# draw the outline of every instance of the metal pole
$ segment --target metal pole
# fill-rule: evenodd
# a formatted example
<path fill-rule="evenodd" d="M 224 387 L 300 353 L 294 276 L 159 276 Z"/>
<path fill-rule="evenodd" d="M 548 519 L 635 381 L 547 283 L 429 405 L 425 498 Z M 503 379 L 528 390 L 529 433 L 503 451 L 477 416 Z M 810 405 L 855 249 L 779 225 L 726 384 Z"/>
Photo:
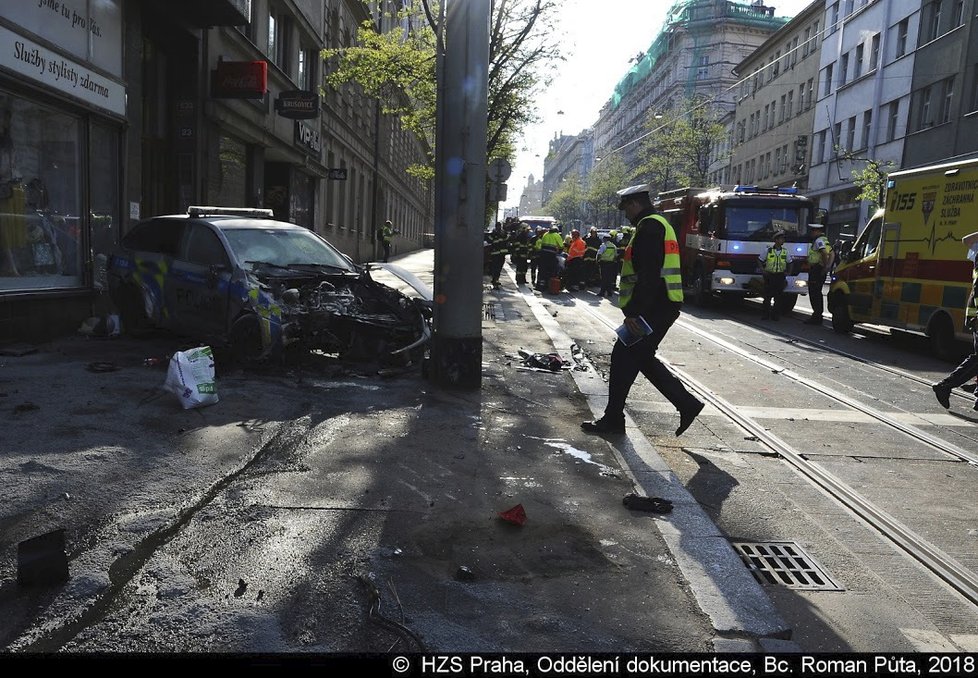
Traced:
<path fill-rule="evenodd" d="M 447 21 L 441 21 L 444 50 L 439 50 L 438 73 L 438 104 L 436 142 L 436 213 L 435 217 L 434 330 L 431 347 L 430 374 L 434 383 L 444 387 L 478 389 L 481 385 L 482 343 L 482 244 L 486 213 L 488 70 L 488 49 L 490 14 L 490 0 L 450 0 L 447 4 Z"/>

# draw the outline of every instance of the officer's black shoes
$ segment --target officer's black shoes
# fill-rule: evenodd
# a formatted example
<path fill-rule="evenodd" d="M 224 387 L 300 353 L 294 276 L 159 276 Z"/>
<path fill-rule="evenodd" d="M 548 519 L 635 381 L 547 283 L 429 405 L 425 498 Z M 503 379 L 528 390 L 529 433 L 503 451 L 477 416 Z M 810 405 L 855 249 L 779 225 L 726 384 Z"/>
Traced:
<path fill-rule="evenodd" d="M 678 437 L 688 429 L 696 418 L 705 407 L 704 403 L 697 401 L 696 405 L 681 411 L 680 412 L 681 419 L 680 424 L 676 431 L 676 436 Z"/>
<path fill-rule="evenodd" d="M 581 429 L 587 433 L 600 434 L 623 434 L 625 431 L 625 426 L 624 419 L 616 421 L 609 421 L 605 416 L 592 422 L 581 422 Z"/>
<path fill-rule="evenodd" d="M 950 406 L 950 402 L 949 397 L 951 393 L 951 387 L 940 383 L 932 384 L 932 388 L 939 403 L 947 410 Z"/>
<path fill-rule="evenodd" d="M 822 325 L 822 318 L 813 316 L 803 322 L 804 324 L 811 325 Z"/>

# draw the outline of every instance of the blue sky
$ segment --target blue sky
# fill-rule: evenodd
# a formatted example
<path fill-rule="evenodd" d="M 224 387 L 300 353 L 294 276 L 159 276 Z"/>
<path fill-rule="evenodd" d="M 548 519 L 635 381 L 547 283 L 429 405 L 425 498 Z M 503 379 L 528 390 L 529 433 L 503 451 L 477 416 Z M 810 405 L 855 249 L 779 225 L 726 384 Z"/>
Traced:
<path fill-rule="evenodd" d="M 538 113 L 542 122 L 525 131 L 522 150 L 518 153 L 508 185 L 507 207 L 517 205 L 528 175 L 532 173 L 537 181 L 543 176 L 543 162 L 550 140 L 557 134 L 577 134 L 596 122 L 600 109 L 610 96 L 615 85 L 630 66 L 629 58 L 648 47 L 658 33 L 672 0 L 564 0 L 561 4 L 564 54 L 568 59 L 559 64 L 554 82 L 539 102 Z M 793 16 L 809 5 L 812 0 L 767 0 L 766 5 L 775 7 L 775 16 Z"/>

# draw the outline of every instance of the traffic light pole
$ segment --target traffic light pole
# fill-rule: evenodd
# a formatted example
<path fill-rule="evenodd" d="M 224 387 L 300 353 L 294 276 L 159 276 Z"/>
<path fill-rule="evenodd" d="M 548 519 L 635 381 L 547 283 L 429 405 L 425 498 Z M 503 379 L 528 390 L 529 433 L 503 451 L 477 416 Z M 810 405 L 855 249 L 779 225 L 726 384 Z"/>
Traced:
<path fill-rule="evenodd" d="M 488 49 L 490 10 L 490 0 L 448 0 L 447 5 L 447 25 L 439 43 L 435 186 L 434 326 L 429 374 L 434 383 L 443 387 L 474 389 L 481 388 L 482 356 L 482 297 L 483 275 L 482 247 L 486 209 L 486 172 Z"/>

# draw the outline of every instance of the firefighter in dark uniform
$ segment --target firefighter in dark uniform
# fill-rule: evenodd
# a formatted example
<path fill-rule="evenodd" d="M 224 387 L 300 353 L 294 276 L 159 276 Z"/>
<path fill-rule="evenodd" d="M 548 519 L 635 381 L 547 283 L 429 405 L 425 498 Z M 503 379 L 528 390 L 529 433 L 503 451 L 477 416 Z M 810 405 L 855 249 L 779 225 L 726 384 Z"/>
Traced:
<path fill-rule="evenodd" d="M 585 265 L 584 280 L 588 286 L 597 285 L 600 279 L 597 260 L 597 252 L 603 242 L 597 232 L 597 227 L 592 226 L 589 230 L 588 235 L 584 239 L 586 246 L 585 257 Z"/>
<path fill-rule="evenodd" d="M 516 278 L 517 284 L 525 285 L 527 282 L 526 276 L 529 264 L 529 259 L 533 252 L 529 229 L 529 225 L 523 224 L 512 244 L 511 262 L 516 270 Z"/>
<path fill-rule="evenodd" d="M 646 184 L 621 190 L 619 208 L 634 225 L 635 229 L 625 253 L 619 290 L 619 305 L 625 316 L 624 323 L 634 335 L 642 335 L 640 316 L 653 330 L 631 345 L 616 340 L 611 356 L 608 402 L 603 416 L 599 420 L 581 423 L 582 430 L 591 433 L 625 433 L 624 406 L 629 391 L 639 372 L 676 407 L 680 415 L 680 424 L 676 431 L 677 436 L 685 432 L 703 408 L 703 404 L 685 389 L 682 383 L 656 356 L 656 351 L 669 329 L 679 316 L 683 298 L 679 247 L 674 230 L 667 220 L 654 211 Z"/>
<path fill-rule="evenodd" d="M 500 277 L 505 258 L 509 251 L 509 235 L 502 227 L 501 222 L 496 222 L 494 230 L 490 233 L 488 237 L 490 249 L 490 272 L 493 288 L 501 288 Z"/>

